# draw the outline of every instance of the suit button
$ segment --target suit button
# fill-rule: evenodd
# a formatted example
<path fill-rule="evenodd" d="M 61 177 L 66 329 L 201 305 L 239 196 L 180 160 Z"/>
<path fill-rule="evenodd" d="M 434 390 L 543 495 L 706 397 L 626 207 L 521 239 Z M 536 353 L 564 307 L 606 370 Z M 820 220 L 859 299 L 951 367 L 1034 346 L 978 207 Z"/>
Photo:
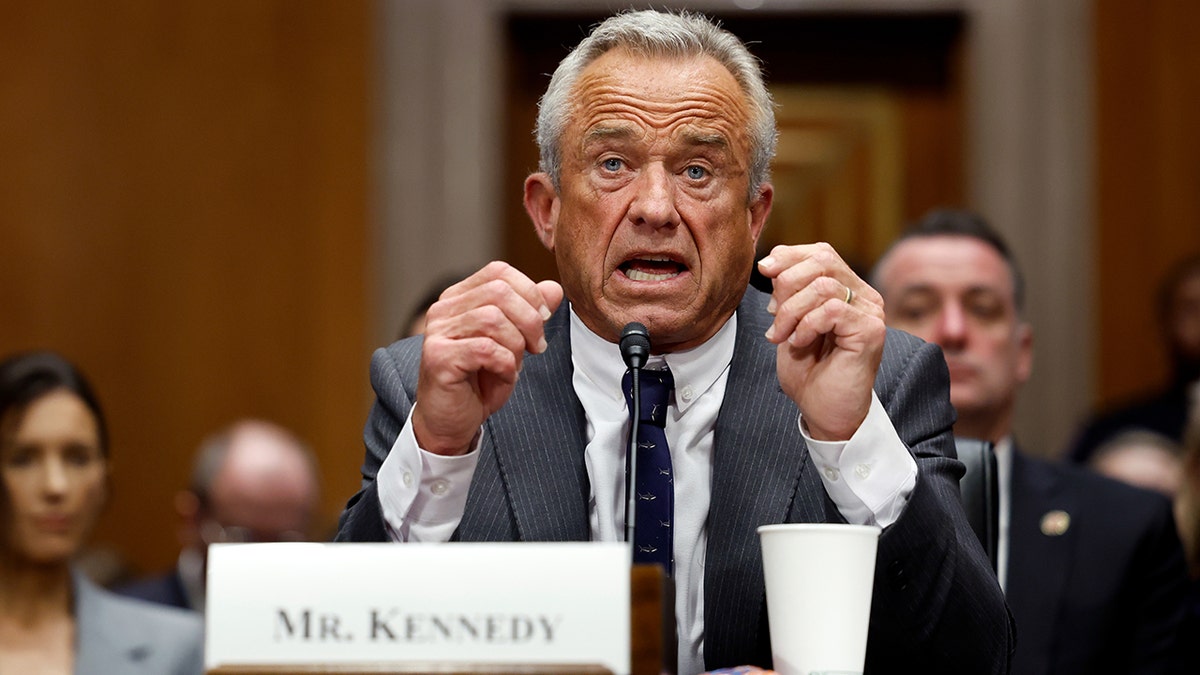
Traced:
<path fill-rule="evenodd" d="M 898 560 L 894 560 L 888 567 L 888 574 L 892 585 L 894 589 L 902 591 L 908 589 L 908 584 L 907 573 L 902 562 Z"/>

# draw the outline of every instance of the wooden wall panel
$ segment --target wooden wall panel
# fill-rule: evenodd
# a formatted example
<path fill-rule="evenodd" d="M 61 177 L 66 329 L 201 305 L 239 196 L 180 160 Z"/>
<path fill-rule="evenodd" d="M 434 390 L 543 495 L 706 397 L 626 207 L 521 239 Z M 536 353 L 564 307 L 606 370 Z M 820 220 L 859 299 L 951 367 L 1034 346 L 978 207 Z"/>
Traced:
<path fill-rule="evenodd" d="M 6 9 L 0 32 L 0 354 L 28 348 L 54 348 L 80 363 L 95 382 L 109 414 L 114 443 L 113 498 L 97 534 L 98 543 L 115 548 L 140 570 L 167 567 L 177 552 L 171 496 L 186 481 L 191 453 L 205 434 L 241 416 L 263 416 L 295 429 L 318 453 L 325 483 L 323 519 L 328 526 L 357 485 L 362 426 L 370 399 L 367 378 L 367 149 L 371 44 L 368 2 L 261 0 L 256 2 L 123 0 L 103 3 L 19 3 Z"/>
<path fill-rule="evenodd" d="M 1173 262 L 1200 249 L 1200 125 L 1200 53 L 1192 41 L 1200 31 L 1200 4 L 1175 0 L 1148 0 L 1134 4 L 1120 0 L 1096 0 L 1095 15 L 1097 191 L 1096 212 L 1097 222 L 1098 396 L 1101 402 L 1110 402 L 1162 384 L 1168 375 L 1153 301 L 1160 281 Z"/>

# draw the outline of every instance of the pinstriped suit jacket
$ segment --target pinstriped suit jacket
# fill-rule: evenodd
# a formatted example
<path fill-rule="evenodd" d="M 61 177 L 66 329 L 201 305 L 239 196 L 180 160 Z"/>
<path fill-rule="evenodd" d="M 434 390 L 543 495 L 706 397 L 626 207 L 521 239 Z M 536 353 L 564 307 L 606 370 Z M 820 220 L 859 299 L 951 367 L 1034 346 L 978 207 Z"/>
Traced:
<path fill-rule="evenodd" d="M 1003 598 L 988 562 L 962 511 L 957 482 L 963 467 L 955 458 L 950 429 L 955 417 L 948 398 L 948 375 L 939 348 L 890 329 L 875 390 L 920 467 L 917 485 L 900 520 L 882 533 L 878 555 L 866 672 L 977 673 L 1006 673 L 1013 632 Z M 705 658 L 708 669 L 746 664 L 771 665 L 760 549 L 756 532 L 758 525 L 783 522 L 845 522 L 823 487 L 797 426 L 796 404 L 783 393 L 776 377 L 776 348 L 762 337 L 772 319 L 766 310 L 767 296 L 750 288 L 739 307 L 736 345 L 724 401 L 715 429 L 712 488 L 705 570 Z M 589 482 L 584 463 L 585 417 L 572 385 L 567 303 L 545 324 L 549 349 L 541 355 L 526 355 L 520 380 L 508 402 L 485 423 L 481 453 L 456 538 L 465 541 L 552 541 L 589 539 Z M 411 338 L 375 352 L 371 376 L 378 398 L 366 425 L 362 490 L 351 499 L 340 521 L 339 541 L 386 541 L 375 478 L 415 399 L 421 341 Z"/>

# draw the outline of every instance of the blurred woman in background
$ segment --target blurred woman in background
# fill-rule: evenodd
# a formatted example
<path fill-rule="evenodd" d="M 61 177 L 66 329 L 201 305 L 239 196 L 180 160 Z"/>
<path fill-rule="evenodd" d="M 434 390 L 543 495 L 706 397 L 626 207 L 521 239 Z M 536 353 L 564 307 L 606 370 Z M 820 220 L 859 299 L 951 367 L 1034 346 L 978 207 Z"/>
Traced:
<path fill-rule="evenodd" d="M 90 386 L 76 368 L 55 353 L 27 353 L 0 362 L 0 673 L 201 673 L 203 668 L 203 627 L 197 615 L 115 596 L 95 585 L 72 567 L 72 558 L 80 552 L 108 498 L 108 448 L 104 417 Z"/>

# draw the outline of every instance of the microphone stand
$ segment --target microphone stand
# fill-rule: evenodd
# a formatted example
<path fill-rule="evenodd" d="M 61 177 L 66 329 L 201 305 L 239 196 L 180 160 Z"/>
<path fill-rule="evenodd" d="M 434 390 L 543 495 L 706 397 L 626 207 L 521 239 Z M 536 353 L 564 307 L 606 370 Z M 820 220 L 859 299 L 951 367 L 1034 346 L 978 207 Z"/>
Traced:
<path fill-rule="evenodd" d="M 640 423 L 640 367 L 630 367 L 631 379 L 631 399 L 632 419 L 630 433 L 628 454 L 626 458 L 625 475 L 625 489 L 627 497 L 627 502 L 625 512 L 625 540 L 633 546 L 635 526 L 636 476 L 637 441 Z"/>
<path fill-rule="evenodd" d="M 633 608 L 635 613 L 648 607 L 656 607 L 661 616 L 661 632 L 655 641 L 652 631 L 635 631 L 632 644 L 634 655 L 633 672 L 659 672 L 673 675 L 676 671 L 678 643 L 675 621 L 674 583 L 669 574 L 657 566 L 635 564 L 636 485 L 638 442 L 641 412 L 640 393 L 640 373 L 651 353 L 650 337 L 645 325 L 631 321 L 623 329 L 619 343 L 620 351 L 630 373 L 630 404 L 632 416 L 625 470 L 625 485 L 627 500 L 625 511 L 625 539 L 630 544 L 631 558 L 631 582 L 633 586 Z M 647 605 L 647 592 L 653 602 Z M 648 569 L 651 573 L 649 577 L 645 574 Z M 637 616 L 646 617 L 644 612 Z"/>
<path fill-rule="evenodd" d="M 633 554 L 636 504 L 636 465 L 638 446 L 637 441 L 640 423 L 640 371 L 648 359 L 651 351 L 651 344 L 649 334 L 645 326 L 638 322 L 630 322 L 623 328 L 619 342 L 619 350 L 631 376 L 631 412 L 632 416 L 625 468 L 625 488 L 627 500 L 625 511 L 625 539 L 631 546 L 631 559 Z"/>

